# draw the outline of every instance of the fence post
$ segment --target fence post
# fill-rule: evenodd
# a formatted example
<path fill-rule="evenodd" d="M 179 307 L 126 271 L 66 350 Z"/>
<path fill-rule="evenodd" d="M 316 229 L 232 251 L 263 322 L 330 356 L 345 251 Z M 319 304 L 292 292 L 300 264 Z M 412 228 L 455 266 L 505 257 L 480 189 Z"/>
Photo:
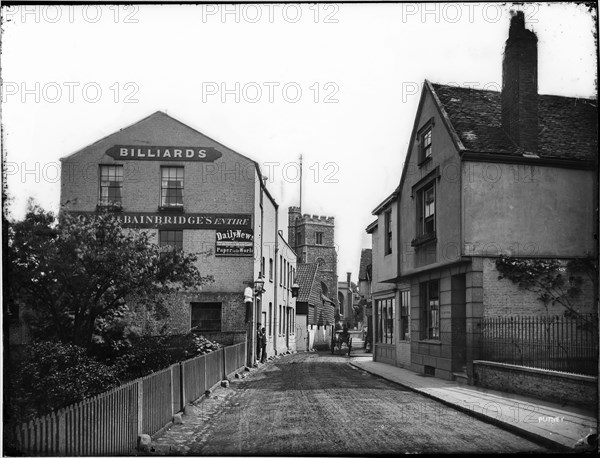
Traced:
<path fill-rule="evenodd" d="M 185 393 L 186 389 L 185 384 L 185 371 L 184 362 L 180 362 L 179 364 L 180 370 L 180 408 L 182 411 L 185 407 L 186 403 L 186 398 Z"/>
<path fill-rule="evenodd" d="M 58 447 L 57 454 L 60 456 L 66 456 L 66 414 L 65 410 L 60 409 L 57 414 L 58 432 Z"/>
<path fill-rule="evenodd" d="M 173 371 L 173 367 L 169 365 L 170 385 L 171 388 L 170 393 L 170 397 L 171 415 L 173 415 L 176 413 L 173 408 L 174 404 L 174 384 Z"/>
<path fill-rule="evenodd" d="M 137 409 L 138 413 L 137 418 L 137 433 L 139 437 L 143 432 L 143 381 L 141 378 L 137 383 Z"/>

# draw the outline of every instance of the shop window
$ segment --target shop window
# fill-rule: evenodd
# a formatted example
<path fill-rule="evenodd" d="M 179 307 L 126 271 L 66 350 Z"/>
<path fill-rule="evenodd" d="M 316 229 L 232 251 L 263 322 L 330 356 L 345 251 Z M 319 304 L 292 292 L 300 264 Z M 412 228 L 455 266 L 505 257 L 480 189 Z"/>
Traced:
<path fill-rule="evenodd" d="M 431 281 L 420 283 L 420 313 L 421 311 L 420 322 L 421 338 L 439 340 L 440 338 L 439 329 L 440 325 L 439 302 L 439 280 L 431 280 Z"/>
<path fill-rule="evenodd" d="M 392 253 L 392 217 L 391 219 L 392 214 L 391 210 L 385 212 L 384 216 L 385 228 L 385 254 L 387 255 Z"/>
<path fill-rule="evenodd" d="M 376 328 L 377 334 L 377 342 L 387 344 L 393 344 L 393 333 L 395 310 L 395 298 L 376 300 L 377 308 L 377 324 Z"/>
<path fill-rule="evenodd" d="M 184 167 L 161 167 L 161 207 L 178 208 L 183 208 L 184 173 Z"/>
<path fill-rule="evenodd" d="M 161 253 L 174 250 L 183 250 L 183 230 L 160 230 L 159 233 L 159 245 Z"/>
<path fill-rule="evenodd" d="M 98 205 L 104 207 L 122 207 L 123 172 L 123 165 L 100 165 L 100 192 Z"/>
<path fill-rule="evenodd" d="M 400 308 L 399 340 L 410 340 L 410 290 L 403 290 L 400 294 L 400 299 L 401 301 Z"/>
<path fill-rule="evenodd" d="M 221 318 L 222 304 L 220 303 L 204 302 L 193 302 L 191 305 L 191 328 L 196 331 L 221 331 Z"/>

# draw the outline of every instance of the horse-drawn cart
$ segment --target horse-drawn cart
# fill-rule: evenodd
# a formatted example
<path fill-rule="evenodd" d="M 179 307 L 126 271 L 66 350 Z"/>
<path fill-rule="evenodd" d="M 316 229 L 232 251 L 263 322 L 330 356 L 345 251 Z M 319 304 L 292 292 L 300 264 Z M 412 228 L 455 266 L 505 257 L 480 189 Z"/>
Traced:
<path fill-rule="evenodd" d="M 352 345 L 352 339 L 347 329 L 342 330 L 335 330 L 332 334 L 331 351 L 332 355 L 337 350 L 340 355 L 342 354 L 342 347 L 345 345 L 347 349 L 347 355 L 350 356 Z"/>

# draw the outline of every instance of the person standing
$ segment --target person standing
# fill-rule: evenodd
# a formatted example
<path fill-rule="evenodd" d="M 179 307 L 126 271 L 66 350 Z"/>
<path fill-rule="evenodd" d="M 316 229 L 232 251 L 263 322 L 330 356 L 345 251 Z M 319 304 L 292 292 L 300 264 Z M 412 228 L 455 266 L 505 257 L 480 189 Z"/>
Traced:
<path fill-rule="evenodd" d="M 257 323 L 257 330 L 256 351 L 256 360 L 259 361 L 261 355 L 262 341 L 263 334 L 261 330 L 261 323 Z"/>
<path fill-rule="evenodd" d="M 266 361 L 267 336 L 265 328 L 262 328 L 261 333 L 262 334 L 261 341 L 261 363 L 265 363 Z"/>

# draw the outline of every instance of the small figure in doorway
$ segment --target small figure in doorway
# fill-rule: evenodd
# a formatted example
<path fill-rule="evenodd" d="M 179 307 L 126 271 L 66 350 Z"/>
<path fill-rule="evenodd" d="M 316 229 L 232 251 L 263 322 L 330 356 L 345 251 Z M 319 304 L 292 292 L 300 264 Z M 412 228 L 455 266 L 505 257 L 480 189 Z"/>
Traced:
<path fill-rule="evenodd" d="M 261 363 L 265 363 L 267 358 L 266 354 L 267 350 L 266 351 L 267 345 L 267 337 L 266 330 L 263 326 L 262 330 L 261 345 Z"/>

